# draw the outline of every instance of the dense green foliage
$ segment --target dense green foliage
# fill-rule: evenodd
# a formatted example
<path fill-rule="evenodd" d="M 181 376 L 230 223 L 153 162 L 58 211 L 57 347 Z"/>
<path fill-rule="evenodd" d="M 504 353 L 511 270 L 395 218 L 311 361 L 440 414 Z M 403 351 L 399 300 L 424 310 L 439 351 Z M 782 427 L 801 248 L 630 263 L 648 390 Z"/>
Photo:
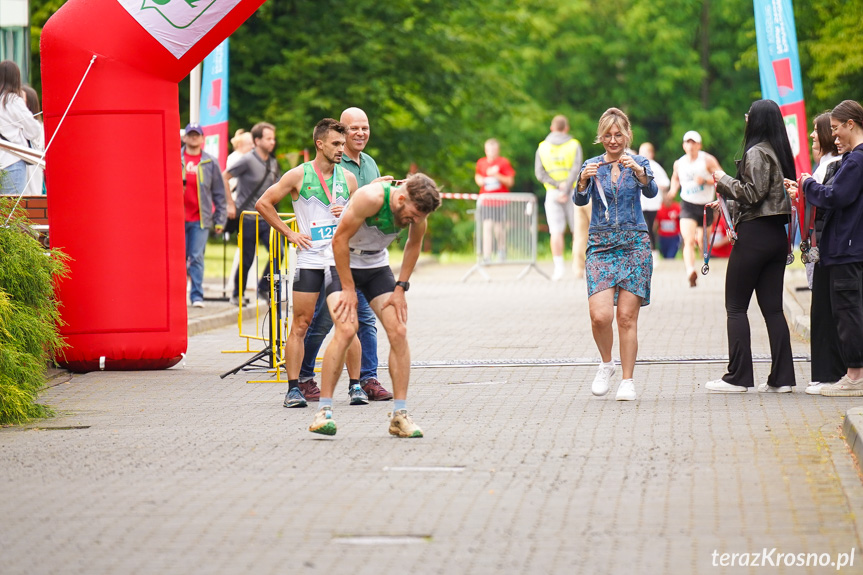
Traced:
<path fill-rule="evenodd" d="M 0 424 L 21 423 L 33 418 L 46 415 L 50 410 L 35 402 L 37 393 L 44 385 L 45 370 L 49 360 L 63 345 L 57 329 L 59 317 L 53 291 L 54 279 L 65 272 L 64 256 L 53 249 L 47 257 L 44 247 L 30 234 L 28 223 L 18 209 L 7 227 L 0 227 Z M 6 220 L 15 199 L 0 198 L 0 226 Z"/>
<path fill-rule="evenodd" d="M 413 163 L 453 191 L 474 192 L 473 169 L 486 138 L 497 137 L 517 171 L 515 191 L 544 193 L 533 177 L 534 152 L 555 113 L 567 114 L 588 158 L 602 150 L 592 143 L 598 118 L 610 106 L 623 108 L 633 122 L 636 144 L 650 139 L 657 147 L 657 159 L 668 169 L 681 152 L 681 135 L 691 128 L 702 132 L 705 146 L 728 171 L 740 152 L 744 115 L 751 101 L 760 97 L 752 0 L 626 0 L 603 2 L 592 0 L 395 0 L 386 3 L 358 0 L 349 6 L 329 1 L 270 0 L 231 36 L 230 130 L 265 120 L 276 123 L 280 154 L 312 147 L 310 131 L 317 120 L 353 105 L 366 109 L 373 125 L 369 150 L 385 172 L 402 177 Z M 809 117 L 847 98 L 860 99 L 863 82 L 863 57 L 856 42 L 863 9 L 863 0 L 795 0 L 794 7 Z M 432 222 L 436 249 L 452 241 L 438 236 L 441 231 L 457 233 L 464 205 L 448 202 Z M 34 0 L 33 37 L 37 43 L 41 23 L 63 0 Z M 181 85 L 181 112 L 187 117 L 188 82 Z"/>

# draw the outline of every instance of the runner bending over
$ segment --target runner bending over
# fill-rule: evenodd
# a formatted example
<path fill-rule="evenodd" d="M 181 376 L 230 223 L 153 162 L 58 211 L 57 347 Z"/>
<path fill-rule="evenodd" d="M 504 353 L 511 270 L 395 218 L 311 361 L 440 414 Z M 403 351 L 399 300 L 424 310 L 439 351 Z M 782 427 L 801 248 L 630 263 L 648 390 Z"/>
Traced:
<path fill-rule="evenodd" d="M 390 343 L 389 370 L 393 385 L 394 405 L 388 433 L 400 437 L 422 437 L 422 431 L 411 419 L 406 408 L 410 366 L 410 354 L 407 338 L 407 305 L 405 293 L 409 288 L 409 280 L 418 258 L 427 224 L 427 216 L 440 206 L 440 197 L 435 181 L 423 174 L 414 174 L 397 187 L 395 182 L 372 183 L 357 190 L 343 213 L 332 242 L 332 258 L 334 265 L 325 271 L 327 303 L 335 325 L 335 333 L 325 352 L 323 361 L 320 407 L 309 430 L 315 433 L 335 435 L 337 429 L 332 413 L 332 397 L 350 345 L 355 340 L 358 327 L 356 290 L 360 290 L 383 325 Z M 398 282 L 390 269 L 387 247 L 396 237 L 401 228 L 409 228 Z"/>

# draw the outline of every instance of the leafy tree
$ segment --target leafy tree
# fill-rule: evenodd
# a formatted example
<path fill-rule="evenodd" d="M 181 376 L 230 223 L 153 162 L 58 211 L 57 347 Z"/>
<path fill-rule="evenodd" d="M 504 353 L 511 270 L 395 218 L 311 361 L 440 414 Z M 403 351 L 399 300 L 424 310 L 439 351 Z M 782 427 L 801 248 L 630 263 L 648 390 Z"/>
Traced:
<path fill-rule="evenodd" d="M 495 136 L 517 172 L 514 190 L 545 194 L 532 173 L 536 146 L 546 134 L 552 115 L 566 114 L 588 157 L 602 152 L 593 142 L 598 118 L 610 106 L 622 108 L 632 120 L 636 144 L 650 139 L 657 148 L 657 159 L 668 168 L 681 153 L 681 135 L 692 128 L 703 134 L 706 148 L 729 170 L 740 153 L 744 113 L 760 93 L 752 0 L 620 0 L 614 4 L 584 0 L 395 0 L 386 3 L 358 0 L 349 6 L 331 1 L 270 0 L 233 34 L 231 46 L 230 122 L 232 130 L 264 120 L 277 124 L 278 154 L 312 148 L 310 129 L 321 117 L 336 117 L 348 105 L 364 108 L 371 118 L 372 134 L 369 150 L 385 172 L 401 177 L 414 164 L 453 191 L 475 191 L 472 174 L 484 140 Z M 863 82 L 863 57 L 855 45 L 857 25 L 863 15 L 863 0 L 798 0 L 794 3 L 807 108 L 811 115 L 857 94 Z M 34 50 L 34 83 L 38 86 L 38 40 L 42 24 L 64 0 L 31 0 Z M 435 217 L 436 227 L 457 238 L 456 225 L 464 222 L 464 206 L 447 201 L 447 214 Z M 188 84 L 180 84 L 181 116 L 187 120 Z M 435 246 L 452 244 L 449 238 L 434 239 Z"/>

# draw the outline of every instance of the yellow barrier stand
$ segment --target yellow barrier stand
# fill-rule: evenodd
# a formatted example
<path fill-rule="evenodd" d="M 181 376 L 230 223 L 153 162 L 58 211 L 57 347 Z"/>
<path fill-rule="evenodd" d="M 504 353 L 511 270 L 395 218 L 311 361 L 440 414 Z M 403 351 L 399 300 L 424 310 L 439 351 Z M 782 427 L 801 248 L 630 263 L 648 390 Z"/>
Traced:
<path fill-rule="evenodd" d="M 243 306 L 239 306 L 238 315 L 238 328 L 239 336 L 246 339 L 246 350 L 227 350 L 222 353 L 256 353 L 248 361 L 221 375 L 224 378 L 244 370 L 254 370 L 277 374 L 275 379 L 261 380 L 249 380 L 248 383 L 282 383 L 288 381 L 281 378 L 281 372 L 286 363 L 286 354 L 285 349 L 290 326 L 291 306 L 291 294 L 287 280 L 291 277 L 292 259 L 290 255 L 290 242 L 276 230 L 270 230 L 268 247 L 269 255 L 268 259 L 270 284 L 269 302 L 270 332 L 268 338 L 261 334 L 262 320 L 257 289 L 255 296 L 255 325 L 253 333 L 243 333 Z M 255 212 L 242 212 L 241 217 L 248 215 L 255 217 L 255 254 L 259 248 L 260 215 Z M 294 231 L 298 230 L 295 216 L 291 213 L 279 213 L 278 216 Z M 243 223 L 241 218 L 238 242 L 240 253 L 240 268 L 242 271 Z M 251 339 L 264 341 L 268 344 L 260 351 L 251 350 Z M 243 295 L 243 277 L 239 277 L 239 294 Z M 254 272 L 257 278 L 258 267 Z M 267 365 L 261 365 L 262 360 Z"/>
<path fill-rule="evenodd" d="M 239 337 L 246 339 L 246 349 L 232 350 L 223 350 L 222 353 L 255 353 L 250 344 L 250 340 L 266 341 L 267 339 L 261 332 L 261 319 L 258 293 L 255 289 L 254 307 L 255 311 L 255 320 L 254 331 L 250 333 L 243 333 L 243 305 L 238 306 L 238 317 L 237 322 Z M 243 266 L 243 230 L 245 222 L 245 216 L 255 216 L 255 253 L 257 257 L 259 246 L 260 214 L 255 211 L 243 211 L 240 216 L 238 236 L 239 262 L 239 270 L 242 272 Z M 296 229 L 294 213 L 279 213 L 279 215 L 292 229 Z M 238 277 L 239 286 L 238 291 L 241 301 L 245 290 L 245 274 L 239 272 Z M 259 268 L 256 264 L 255 277 L 258 277 Z M 272 266 L 270 272 L 272 278 Z"/>
<path fill-rule="evenodd" d="M 267 371 L 276 373 L 276 378 L 267 380 L 252 380 L 247 383 L 286 383 L 288 379 L 282 379 L 281 374 L 283 367 L 287 377 L 286 364 L 286 347 L 292 312 L 292 295 L 288 280 L 292 277 L 291 269 L 290 244 L 285 237 L 271 229 L 269 240 L 270 244 L 269 257 L 270 289 L 270 325 L 271 357 L 270 361 L 273 368 Z M 278 214 L 293 231 L 298 231 L 295 216 L 291 214 Z"/>

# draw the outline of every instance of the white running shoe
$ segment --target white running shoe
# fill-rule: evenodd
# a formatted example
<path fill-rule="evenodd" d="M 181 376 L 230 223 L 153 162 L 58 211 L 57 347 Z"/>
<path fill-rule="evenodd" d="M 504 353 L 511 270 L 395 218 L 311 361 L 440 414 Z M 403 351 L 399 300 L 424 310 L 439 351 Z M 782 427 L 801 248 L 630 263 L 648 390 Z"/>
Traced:
<path fill-rule="evenodd" d="M 763 383 L 758 386 L 758 392 L 763 393 L 792 393 L 792 386 L 781 386 L 777 387 L 769 386 L 767 383 Z"/>
<path fill-rule="evenodd" d="M 720 379 L 707 382 L 705 386 L 708 391 L 720 393 L 733 393 L 746 392 L 747 388 L 746 387 L 734 385 Z"/>
<path fill-rule="evenodd" d="M 563 268 L 558 268 L 556 269 L 555 269 L 551 277 L 552 282 L 553 281 L 558 281 L 562 279 L 563 279 L 565 273 Z"/>
<path fill-rule="evenodd" d="M 632 401 L 636 400 L 636 393 L 633 379 L 623 379 L 619 385 L 615 399 L 618 401 Z"/>
<path fill-rule="evenodd" d="M 810 382 L 806 389 L 804 390 L 806 394 L 813 395 L 821 395 L 821 390 L 827 386 L 833 384 L 829 383 L 815 382 Z"/>
<path fill-rule="evenodd" d="M 608 365 L 601 362 L 591 388 L 593 395 L 598 396 L 604 396 L 609 390 L 611 377 L 615 374 L 615 366 L 613 361 Z"/>

